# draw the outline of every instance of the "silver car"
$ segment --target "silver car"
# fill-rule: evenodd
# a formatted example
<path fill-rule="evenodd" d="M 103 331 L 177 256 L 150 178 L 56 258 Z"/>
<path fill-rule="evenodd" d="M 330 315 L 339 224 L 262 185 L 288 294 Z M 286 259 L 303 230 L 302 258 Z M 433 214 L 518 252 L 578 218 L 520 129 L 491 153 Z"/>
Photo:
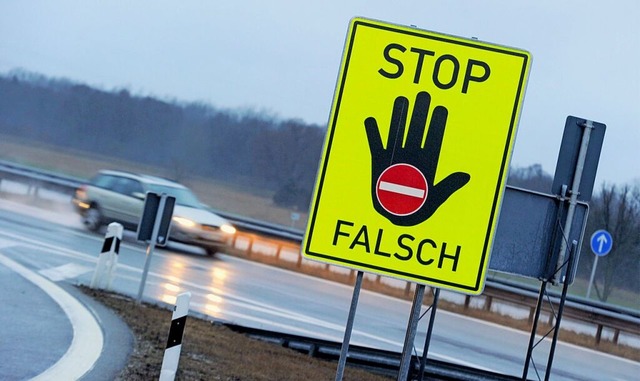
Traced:
<path fill-rule="evenodd" d="M 213 255 L 224 247 L 230 244 L 232 238 L 236 231 L 235 227 L 225 219 L 204 207 L 190 189 L 176 182 L 157 177 L 118 171 L 102 170 L 89 183 L 83 185 L 77 189 L 72 201 L 76 210 L 82 217 L 83 224 L 91 231 L 98 231 L 102 226 L 112 222 L 119 222 L 127 229 L 136 230 L 141 218 L 144 207 L 144 200 L 147 192 L 153 192 L 159 194 L 165 193 L 176 198 L 169 239 L 174 241 L 198 246 L 204 248 L 208 255 Z"/>

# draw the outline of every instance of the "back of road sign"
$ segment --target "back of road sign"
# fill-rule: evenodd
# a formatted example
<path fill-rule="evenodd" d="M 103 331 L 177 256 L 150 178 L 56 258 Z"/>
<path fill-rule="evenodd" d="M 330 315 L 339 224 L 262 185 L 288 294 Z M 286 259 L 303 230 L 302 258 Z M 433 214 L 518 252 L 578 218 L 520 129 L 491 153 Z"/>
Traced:
<path fill-rule="evenodd" d="M 569 242 L 577 241 L 579 254 L 588 215 L 588 205 L 583 202 L 577 203 L 569 237 L 562 237 L 562 227 L 566 218 L 567 208 L 562 206 L 555 196 L 508 186 L 505 195 L 498 224 L 495 241 L 490 262 L 489 269 L 536 279 L 550 279 L 553 275 L 558 257 L 561 240 L 565 239 Z M 564 282 L 572 283 L 575 274 L 569 274 Z M 579 256 L 576 254 L 573 259 L 576 264 Z"/>
<path fill-rule="evenodd" d="M 153 239 L 153 232 L 155 225 L 158 225 L 156 244 L 164 247 L 168 242 L 169 231 L 175 203 L 175 197 L 164 194 L 161 195 L 153 192 L 147 192 L 145 199 L 143 214 L 137 230 L 137 239 L 140 241 L 149 241 Z M 163 209 L 158 217 L 159 209 L 162 205 Z M 160 202 L 164 198 L 164 203 Z"/>
<path fill-rule="evenodd" d="M 303 246 L 305 258 L 372 272 L 471 294 L 481 294 L 493 241 L 531 61 L 529 53 L 522 50 L 356 17 L 350 24 Z"/>

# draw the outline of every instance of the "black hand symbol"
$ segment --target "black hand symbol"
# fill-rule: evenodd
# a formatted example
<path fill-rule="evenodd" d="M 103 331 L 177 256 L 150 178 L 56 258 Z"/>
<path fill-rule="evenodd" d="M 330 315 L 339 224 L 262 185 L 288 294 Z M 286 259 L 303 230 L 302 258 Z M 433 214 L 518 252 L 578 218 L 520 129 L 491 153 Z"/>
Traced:
<path fill-rule="evenodd" d="M 364 122 L 372 159 L 372 183 L 371 188 L 373 204 L 377 212 L 389 219 L 393 224 L 403 226 L 412 226 L 424 221 L 434 214 L 437 209 L 455 192 L 465 185 L 470 179 L 470 174 L 462 172 L 456 172 L 449 175 L 437 184 L 434 184 L 447 118 L 448 110 L 441 105 L 434 108 L 426 139 L 424 149 L 422 143 L 431 97 L 428 92 L 419 92 L 416 97 L 416 101 L 409 127 L 406 143 L 403 147 L 403 140 L 409 102 L 407 98 L 400 96 L 395 99 L 386 150 L 383 145 L 375 117 L 368 117 Z M 378 197 L 378 184 L 380 177 L 385 170 L 394 165 L 402 163 L 409 164 L 422 173 L 427 182 L 426 199 L 417 210 L 407 214 L 400 214 L 387 210 Z"/>

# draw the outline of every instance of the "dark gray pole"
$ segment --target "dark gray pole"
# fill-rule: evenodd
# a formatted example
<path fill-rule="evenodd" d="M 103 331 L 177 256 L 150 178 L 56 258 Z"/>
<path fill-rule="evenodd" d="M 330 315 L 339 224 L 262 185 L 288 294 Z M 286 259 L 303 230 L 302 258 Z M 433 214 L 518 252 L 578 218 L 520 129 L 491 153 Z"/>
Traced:
<path fill-rule="evenodd" d="M 586 298 L 589 299 L 591 291 L 595 276 L 599 256 L 597 255 L 596 254 L 594 261 L 587 290 L 586 294 Z"/>
<path fill-rule="evenodd" d="M 419 375 L 418 380 L 422 381 L 424 376 L 429 348 L 436 314 L 439 297 L 440 289 L 436 287 L 434 294 L 433 302 L 431 308 L 430 321 L 429 319 L 428 327 L 423 350 L 422 361 L 420 365 Z"/>
<path fill-rule="evenodd" d="M 337 370 L 335 380 L 337 381 L 341 381 L 343 378 L 348 352 L 349 344 L 354 322 L 363 276 L 363 272 L 358 270 L 353 294 L 343 341 Z"/>
<path fill-rule="evenodd" d="M 567 213 L 564 229 L 564 234 L 569 237 L 579 193 L 579 187 L 581 182 L 589 144 L 591 132 L 594 128 L 593 121 L 587 120 L 584 126 L 583 134 L 576 164 L 576 168 L 570 193 L 569 207 Z M 563 239 L 561 242 L 561 246 L 556 268 L 560 269 L 564 264 L 567 247 L 567 241 Z M 561 271 L 554 273 L 552 282 L 554 285 L 558 283 L 558 276 L 561 275 Z M 564 279 L 560 280 L 564 283 Z"/>
<path fill-rule="evenodd" d="M 523 371 L 522 380 L 526 380 L 533 351 L 535 345 L 534 345 L 537 329 L 538 321 L 541 313 L 543 300 L 546 293 L 546 287 L 548 282 L 543 279 L 540 289 L 536 306 L 535 314 L 532 327 L 530 338 Z"/>
<path fill-rule="evenodd" d="M 405 338 L 400 367 L 398 374 L 397 381 L 406 381 L 408 378 L 413 345 L 416 333 L 425 290 L 425 285 L 418 284 L 416 288 L 411 312 L 406 333 Z"/>
<path fill-rule="evenodd" d="M 145 263 L 141 281 L 137 297 L 137 303 L 141 302 L 145 286 L 146 280 L 150 265 L 151 257 L 155 248 L 160 227 L 160 223 L 165 206 L 167 198 L 167 193 L 162 193 L 160 199 L 152 232 L 152 236 L 147 248 L 146 255 Z"/>
<path fill-rule="evenodd" d="M 548 360 L 547 365 L 545 377 L 545 381 L 549 381 L 558 337 L 559 333 L 562 316 L 568 290 L 568 283 L 564 282 L 563 288 L 557 315 L 556 320 L 553 338 L 552 341 Z M 570 274 L 573 270 L 573 256 L 577 254 L 577 241 L 574 240 L 570 249 L 567 267 L 567 274 Z"/>

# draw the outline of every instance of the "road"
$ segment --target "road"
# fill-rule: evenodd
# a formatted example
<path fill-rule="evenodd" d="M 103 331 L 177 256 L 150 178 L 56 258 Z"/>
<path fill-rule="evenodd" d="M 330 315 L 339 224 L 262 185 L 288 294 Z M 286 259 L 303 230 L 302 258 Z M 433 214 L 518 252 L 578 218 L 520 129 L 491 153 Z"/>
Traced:
<path fill-rule="evenodd" d="M 214 258 L 207 257 L 196 248 L 174 245 L 154 252 L 144 294 L 145 299 L 173 304 L 177 294 L 187 291 L 192 293 L 191 309 L 217 319 L 241 325 L 338 341 L 342 340 L 353 288 L 343 285 L 222 254 Z M 0 253 L 54 281 L 87 284 L 91 282 L 97 257 L 104 237 L 84 232 L 76 215 L 60 211 L 47 211 L 0 200 Z M 439 310 L 428 357 L 510 375 L 521 376 L 528 338 L 528 333 Z M 362 290 L 350 343 L 400 352 L 411 306 L 409 302 Z M 552 375 L 552 380 L 611 381 L 634 380 L 640 372 L 640 363 L 627 360 L 560 342 L 556 351 Z M 139 289 L 146 247 L 136 242 L 133 234 L 129 232 L 125 236 L 120 252 L 118 266 L 112 286 L 115 291 L 135 297 Z M 548 344 L 545 340 L 536 350 L 534 356 L 538 372 L 544 376 Z M 427 321 L 427 316 L 420 321 L 415 343 L 416 351 L 421 354 L 424 343 Z M 538 379 L 530 368 L 529 379 Z"/>

